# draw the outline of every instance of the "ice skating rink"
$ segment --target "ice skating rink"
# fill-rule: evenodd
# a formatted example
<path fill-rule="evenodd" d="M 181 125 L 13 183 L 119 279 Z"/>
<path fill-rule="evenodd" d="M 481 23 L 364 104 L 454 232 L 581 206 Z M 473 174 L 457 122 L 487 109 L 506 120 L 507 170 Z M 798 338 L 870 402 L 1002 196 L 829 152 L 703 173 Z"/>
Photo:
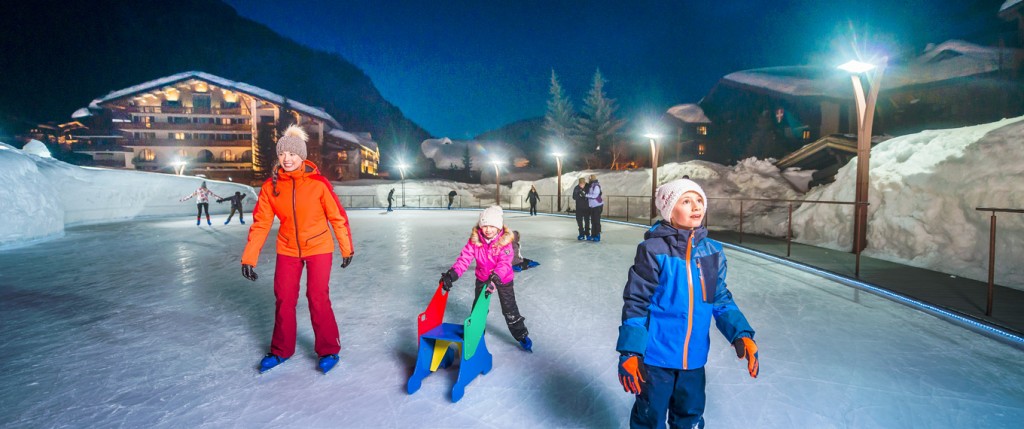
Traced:
<path fill-rule="evenodd" d="M 64 238 L 0 253 L 0 426 L 13 428 L 64 427 L 303 427 L 626 428 L 633 399 L 617 384 L 615 344 L 625 278 L 644 228 L 606 223 L 601 243 L 577 242 L 574 219 L 506 212 L 505 223 L 523 234 L 523 254 L 543 265 L 516 275 L 518 302 L 535 345 L 533 355 L 521 351 L 504 326 L 498 303 L 492 303 L 486 336 L 494 360 L 492 372 L 473 381 L 458 404 L 449 399 L 457 372 L 441 370 L 425 379 L 421 390 L 410 396 L 404 390 L 416 358 L 416 317 L 431 299 L 439 274 L 452 264 L 477 219 L 478 211 L 349 211 L 357 255 L 350 267 L 342 271 L 337 253 L 330 291 L 341 334 L 341 362 L 328 376 L 317 372 L 307 307 L 300 297 L 298 349 L 295 357 L 262 376 L 254 368 L 268 348 L 273 322 L 273 238 L 263 250 L 255 284 L 240 276 L 239 259 L 249 225 L 196 226 L 185 212 L 182 217 L 70 228 Z M 761 363 L 760 378 L 752 380 L 728 343 L 715 331 L 707 370 L 708 428 L 1011 428 L 1024 422 L 1024 352 L 908 307 L 749 255 L 729 250 L 729 288 L 757 332 Z M 469 315 L 474 284 L 469 275 L 455 283 L 445 321 L 458 322 Z"/>

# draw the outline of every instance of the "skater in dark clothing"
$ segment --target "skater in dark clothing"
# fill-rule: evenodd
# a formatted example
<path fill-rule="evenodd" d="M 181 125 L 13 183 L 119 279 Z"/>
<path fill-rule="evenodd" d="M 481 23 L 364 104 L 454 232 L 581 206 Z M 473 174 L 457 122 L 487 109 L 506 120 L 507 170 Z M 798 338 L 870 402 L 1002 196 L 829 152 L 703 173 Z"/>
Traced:
<path fill-rule="evenodd" d="M 225 201 L 231 201 L 231 212 L 228 218 L 224 223 L 225 225 L 229 224 L 236 211 L 238 212 L 239 216 L 239 220 L 241 224 L 245 224 L 244 217 L 243 207 L 241 201 L 247 196 L 240 192 L 236 191 L 234 196 L 226 198 L 220 198 L 216 201 L 219 203 L 223 203 Z"/>
<path fill-rule="evenodd" d="M 520 241 L 520 233 L 517 231 L 513 231 L 514 238 L 512 243 L 513 249 L 513 254 L 512 267 L 514 272 L 520 272 L 536 266 L 541 265 L 537 262 L 523 257 L 522 255 Z"/>
<path fill-rule="evenodd" d="M 207 224 L 212 226 L 209 213 L 209 199 L 211 195 L 217 198 L 222 198 L 208 189 L 205 181 L 203 181 L 198 189 L 189 195 L 180 199 L 181 203 L 194 197 L 196 198 L 198 211 L 196 225 L 200 225 L 202 216 L 205 210 Z"/>
<path fill-rule="evenodd" d="M 531 186 L 531 188 L 527 196 L 527 200 L 530 206 L 530 215 L 534 217 L 537 213 L 537 205 L 540 198 L 535 186 Z"/>
<path fill-rule="evenodd" d="M 513 253 L 512 244 L 514 237 L 512 232 L 508 227 L 503 225 L 503 211 L 500 206 L 491 206 L 481 212 L 478 223 L 472 230 L 471 235 L 452 267 L 441 275 L 440 281 L 443 285 L 444 290 L 450 290 L 454 282 L 468 270 L 471 264 L 475 261 L 475 273 L 476 283 L 474 303 L 486 285 L 489 291 L 496 289 L 501 305 L 501 310 L 509 330 L 513 337 L 525 351 L 532 352 L 532 341 L 529 337 L 524 317 L 520 314 L 516 301 L 514 289 L 514 272 L 512 268 Z"/>
<path fill-rule="evenodd" d="M 387 209 L 387 213 L 393 211 L 392 206 L 394 198 L 393 195 L 396 189 L 392 188 L 389 192 L 387 196 L 388 205 Z"/>
<path fill-rule="evenodd" d="M 291 125 L 276 144 L 278 162 L 271 170 L 273 175 L 262 184 L 241 262 L 242 276 L 254 282 L 259 278 L 255 271 L 261 250 L 277 218 L 276 262 L 274 274 L 275 320 L 269 353 L 259 363 L 260 372 L 271 369 L 291 357 L 295 352 L 297 337 L 296 309 L 300 293 L 300 280 L 305 268 L 306 294 L 314 336 L 314 350 L 319 357 L 318 368 L 326 374 L 339 360 L 340 342 L 339 331 L 330 298 L 329 286 L 334 251 L 340 247 L 343 269 L 351 264 L 354 251 L 347 214 L 331 184 L 319 171 L 315 164 L 307 159 L 307 134 L 299 126 Z"/>
<path fill-rule="evenodd" d="M 667 425 L 674 428 L 703 428 L 705 403 L 705 367 L 708 357 L 712 322 L 732 345 L 739 359 L 746 358 L 749 376 L 756 378 L 759 371 L 758 348 L 753 339 L 755 333 L 726 287 L 726 256 L 720 243 L 707 237 L 707 228 L 701 225 L 705 215 L 706 198 L 702 189 L 694 181 L 679 179 L 661 186 L 656 190 L 655 204 L 663 219 L 648 231 L 639 245 L 623 293 L 624 302 L 616 349 L 620 354 L 618 369 L 619 380 L 625 391 L 636 395 L 630 418 L 630 428 L 663 428 Z"/>
<path fill-rule="evenodd" d="M 602 191 L 596 175 L 590 175 L 590 181 L 586 188 L 586 195 L 590 212 L 590 219 L 591 231 L 589 240 L 599 242 L 601 234 L 601 218 L 604 204 Z"/>
<path fill-rule="evenodd" d="M 457 191 L 453 190 L 448 193 L 448 204 L 447 209 L 451 211 L 452 207 L 454 200 L 457 195 Z"/>
<path fill-rule="evenodd" d="M 586 240 L 590 238 L 590 227 L 589 204 L 587 199 L 586 184 L 586 180 L 581 177 L 578 182 L 578 186 L 573 189 L 572 197 L 575 203 L 576 210 L 575 214 L 578 227 L 578 240 Z"/>

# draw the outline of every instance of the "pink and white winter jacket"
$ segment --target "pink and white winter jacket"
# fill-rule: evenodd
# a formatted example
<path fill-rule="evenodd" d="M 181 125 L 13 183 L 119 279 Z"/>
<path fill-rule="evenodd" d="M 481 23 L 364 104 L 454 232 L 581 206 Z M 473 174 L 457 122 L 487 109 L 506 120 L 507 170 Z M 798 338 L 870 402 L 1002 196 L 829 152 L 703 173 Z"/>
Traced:
<path fill-rule="evenodd" d="M 184 197 L 179 201 L 183 202 L 196 196 L 197 204 L 209 203 L 210 196 L 218 197 L 218 199 L 222 198 L 211 191 L 207 188 L 200 187 L 190 195 Z"/>
<path fill-rule="evenodd" d="M 471 235 L 454 264 L 451 268 L 461 277 L 468 269 L 470 264 L 475 260 L 476 264 L 475 274 L 478 281 L 486 281 L 490 276 L 492 272 L 497 274 L 503 284 L 509 284 L 514 278 L 514 272 L 511 265 L 514 255 L 512 243 L 514 237 L 512 232 L 506 225 L 492 240 L 487 240 L 478 226 L 473 228 Z"/>

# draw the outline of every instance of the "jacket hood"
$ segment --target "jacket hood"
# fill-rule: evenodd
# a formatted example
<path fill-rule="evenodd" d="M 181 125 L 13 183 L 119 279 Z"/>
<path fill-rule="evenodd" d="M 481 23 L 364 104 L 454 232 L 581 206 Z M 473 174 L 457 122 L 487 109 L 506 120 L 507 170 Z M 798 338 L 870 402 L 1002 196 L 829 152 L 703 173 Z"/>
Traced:
<path fill-rule="evenodd" d="M 503 247 L 509 244 L 514 240 L 514 236 L 512 232 L 506 225 L 502 229 L 496 237 L 496 241 L 492 242 L 492 246 L 499 247 Z M 483 234 L 479 226 L 474 226 L 471 233 L 470 242 L 475 246 L 481 246 L 485 244 Z"/>
<path fill-rule="evenodd" d="M 677 229 L 667 222 L 663 220 L 657 223 L 645 233 L 644 239 L 657 238 L 668 238 L 673 241 L 680 241 L 685 243 L 690 237 L 691 234 L 694 234 L 693 241 L 695 244 L 707 237 L 708 232 L 706 227 L 702 226 L 693 230 Z"/>

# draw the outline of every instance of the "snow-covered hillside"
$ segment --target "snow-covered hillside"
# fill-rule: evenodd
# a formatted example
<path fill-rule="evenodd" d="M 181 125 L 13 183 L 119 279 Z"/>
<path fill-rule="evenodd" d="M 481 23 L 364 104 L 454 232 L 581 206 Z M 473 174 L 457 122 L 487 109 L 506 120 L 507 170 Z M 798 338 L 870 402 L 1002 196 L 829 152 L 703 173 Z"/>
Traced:
<path fill-rule="evenodd" d="M 0 191 L 0 234 L 0 247 L 21 244 L 62 235 L 65 227 L 69 225 L 118 221 L 147 216 L 195 216 L 195 199 L 184 202 L 178 200 L 192 193 L 204 179 L 200 178 L 132 171 L 100 169 L 75 166 L 50 158 L 29 154 L 0 142 L 0 182 L 5 184 Z M 234 183 L 207 180 L 209 189 L 220 196 L 228 196 L 237 191 L 249 194 L 245 201 L 248 213 L 255 203 L 256 195 L 251 187 Z M 231 204 L 211 202 L 210 213 L 228 213 Z"/>
<path fill-rule="evenodd" d="M 948 130 L 931 130 L 890 139 L 874 147 L 871 152 L 869 201 L 866 255 L 983 281 L 987 280 L 990 213 L 977 211 L 978 206 L 1024 209 L 1024 118 L 1012 118 L 993 123 Z M 852 208 L 827 205 L 805 205 L 794 213 L 794 232 L 798 241 L 838 249 L 851 249 Z M 1024 215 L 1011 213 L 998 214 L 996 252 L 996 282 L 1024 290 L 1024 267 L 1019 263 L 1024 257 Z M 839 171 L 835 183 L 813 189 L 804 197 L 810 200 L 854 201 L 856 158 Z"/>

